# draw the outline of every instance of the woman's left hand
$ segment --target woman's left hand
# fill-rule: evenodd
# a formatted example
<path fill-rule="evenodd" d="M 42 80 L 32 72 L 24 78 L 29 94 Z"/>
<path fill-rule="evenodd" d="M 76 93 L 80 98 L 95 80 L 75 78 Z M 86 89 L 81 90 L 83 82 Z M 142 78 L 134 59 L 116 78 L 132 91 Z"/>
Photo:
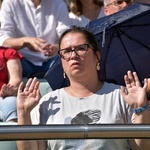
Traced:
<path fill-rule="evenodd" d="M 142 107 L 146 105 L 147 103 L 147 99 L 146 90 L 148 83 L 147 79 L 144 80 L 144 85 L 145 86 L 141 87 L 141 84 L 139 80 L 136 72 L 131 73 L 131 71 L 129 71 L 128 70 L 127 75 L 124 76 L 125 83 L 126 87 L 121 86 L 121 92 L 125 101 L 131 106 L 134 108 Z"/>

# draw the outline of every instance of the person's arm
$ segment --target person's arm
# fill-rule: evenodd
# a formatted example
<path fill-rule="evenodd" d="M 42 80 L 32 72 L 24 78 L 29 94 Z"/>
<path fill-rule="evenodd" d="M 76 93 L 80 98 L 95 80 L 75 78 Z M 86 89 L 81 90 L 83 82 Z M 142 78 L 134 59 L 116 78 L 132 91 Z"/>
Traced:
<path fill-rule="evenodd" d="M 2 89 L 1 87 L 0 95 L 3 97 L 12 96 L 16 96 L 17 94 L 18 87 L 22 80 L 22 68 L 21 63 L 19 58 L 14 58 L 16 59 L 11 59 L 7 61 L 6 66 L 7 64 L 8 76 L 8 82 L 7 84 L 3 84 Z"/>
<path fill-rule="evenodd" d="M 41 38 L 31 37 L 23 37 L 19 38 L 8 38 L 3 42 L 2 46 L 8 46 L 17 50 L 19 50 L 23 48 L 28 47 L 29 50 L 37 52 L 40 51 L 38 52 L 46 53 L 47 51 L 46 47 L 50 46 L 51 45 L 47 43 L 47 41 Z"/>
<path fill-rule="evenodd" d="M 148 80 L 148 85 L 146 89 L 147 90 L 145 91 L 150 93 L 150 78 L 146 79 Z"/>
<path fill-rule="evenodd" d="M 41 140 L 38 141 L 28 140 L 26 141 L 17 141 L 17 150 L 46 150 L 46 142 L 44 141 L 39 141 Z"/>
<path fill-rule="evenodd" d="M 11 59 L 7 61 L 8 76 L 9 80 L 8 84 L 12 85 L 16 87 L 18 87 L 22 80 L 22 69 L 21 62 L 19 58 L 15 59 Z"/>
<path fill-rule="evenodd" d="M 38 104 L 41 97 L 39 87 L 39 83 L 37 79 L 38 78 L 33 78 L 35 79 L 29 79 L 24 89 L 23 88 L 23 82 L 21 82 L 21 83 L 18 90 L 17 101 L 17 107 L 18 121 L 18 125 L 30 125 L 32 124 L 31 121 L 30 113 L 33 108 Z M 45 150 L 46 148 L 46 142 L 42 141 L 32 140 L 28 140 L 26 141 L 17 141 L 17 144 L 18 150 Z"/>
<path fill-rule="evenodd" d="M 0 0 L 0 7 L 1 9 L 2 1 L 2 0 Z"/>
<path fill-rule="evenodd" d="M 125 75 L 124 80 L 125 80 L 126 88 L 125 87 L 121 87 L 121 92 L 125 101 L 134 109 L 141 108 L 146 106 L 146 109 L 143 111 L 138 113 L 134 113 L 134 124 L 149 124 L 150 122 L 150 116 L 149 118 L 150 111 L 150 107 L 147 99 L 146 90 L 148 84 L 148 80 L 146 78 L 144 81 L 144 85 L 142 88 L 140 82 L 136 73 L 134 72 L 132 75 L 131 71 L 128 71 L 127 75 Z M 132 150 L 147 150 L 148 147 L 150 147 L 150 139 L 134 139 L 129 141 L 131 146 Z"/>

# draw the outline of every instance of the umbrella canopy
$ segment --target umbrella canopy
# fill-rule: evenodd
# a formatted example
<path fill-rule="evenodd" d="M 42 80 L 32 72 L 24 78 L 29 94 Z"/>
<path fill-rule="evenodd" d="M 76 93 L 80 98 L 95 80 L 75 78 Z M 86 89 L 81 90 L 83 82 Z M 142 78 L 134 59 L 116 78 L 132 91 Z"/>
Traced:
<path fill-rule="evenodd" d="M 125 85 L 124 80 L 124 76 L 128 70 L 136 71 L 138 75 L 141 82 L 146 78 L 150 78 L 150 4 L 145 4 L 135 3 L 127 8 L 109 16 L 104 17 L 90 22 L 86 27 L 91 30 L 95 35 L 98 41 L 101 52 L 101 59 L 100 61 L 101 65 L 101 69 L 99 75 L 100 80 L 102 80 L 122 85 Z"/>

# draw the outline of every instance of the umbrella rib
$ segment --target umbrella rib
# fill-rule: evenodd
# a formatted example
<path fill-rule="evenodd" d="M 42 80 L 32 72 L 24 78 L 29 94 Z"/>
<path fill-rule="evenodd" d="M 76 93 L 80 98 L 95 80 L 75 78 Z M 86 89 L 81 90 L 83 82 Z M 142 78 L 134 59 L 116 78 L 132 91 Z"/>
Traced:
<path fill-rule="evenodd" d="M 119 32 L 120 30 L 116 28 L 116 33 L 122 44 L 122 46 L 123 46 L 126 53 L 130 61 L 133 68 L 135 72 L 137 72 L 138 75 L 137 69 L 136 71 L 136 69 L 130 56 L 129 53 L 128 53 L 126 48 L 121 37 L 118 35 L 120 35 Z M 140 82 L 141 80 L 139 76 Z M 123 33 L 122 31 L 121 33 Z"/>
<path fill-rule="evenodd" d="M 149 51 L 150 51 L 150 48 L 146 45 L 139 41 L 131 37 L 130 35 L 126 34 L 126 32 L 122 32 L 124 31 L 118 29 L 119 33 L 118 31 L 118 36 L 120 31 L 121 35 L 122 34 L 126 35 L 128 38 L 134 41 L 144 47 Z M 132 26 L 129 26 L 130 29 Z"/>
<path fill-rule="evenodd" d="M 113 37 L 115 32 L 115 30 L 112 31 L 114 32 L 112 32 L 110 40 L 108 45 L 107 52 L 104 59 L 103 63 L 103 65 L 101 61 L 101 65 L 104 66 L 104 75 L 105 73 L 104 77 L 105 75 L 104 79 L 105 77 L 104 81 L 106 78 L 106 64 L 108 56 L 110 50 L 110 46 L 112 42 Z M 98 40 L 98 42 L 99 42 L 99 41 Z M 102 44 L 103 46 L 103 43 Z"/>
<path fill-rule="evenodd" d="M 136 71 L 139 77 L 139 79 L 143 86 L 142 81 L 150 76 L 149 69 L 150 71 L 150 65 L 148 64 L 150 61 L 149 57 L 150 55 L 150 42 L 149 38 L 150 28 L 150 23 L 149 19 L 150 15 L 150 9 L 149 5 L 135 3 L 135 4 L 130 7 L 112 15 L 101 18 L 94 21 L 91 21 L 87 27 L 94 33 L 97 39 L 101 53 L 101 57 L 100 61 L 101 65 L 101 69 L 98 74 L 99 75 L 99 79 L 107 82 L 116 83 L 120 85 L 125 85 L 124 82 L 123 77 L 127 70 Z M 127 63 L 124 62 L 127 61 Z"/>

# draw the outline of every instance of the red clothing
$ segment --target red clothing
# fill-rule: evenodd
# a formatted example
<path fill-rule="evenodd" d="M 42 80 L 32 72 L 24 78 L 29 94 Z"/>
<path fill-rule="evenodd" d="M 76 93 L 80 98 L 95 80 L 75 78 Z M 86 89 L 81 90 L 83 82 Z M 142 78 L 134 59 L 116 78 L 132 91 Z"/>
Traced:
<path fill-rule="evenodd" d="M 6 64 L 8 60 L 19 58 L 20 60 L 22 57 L 22 55 L 20 54 L 14 49 L 6 47 L 0 47 L 0 90 L 2 86 L 5 82 L 7 85 L 8 81 L 8 73 L 7 66 Z"/>

